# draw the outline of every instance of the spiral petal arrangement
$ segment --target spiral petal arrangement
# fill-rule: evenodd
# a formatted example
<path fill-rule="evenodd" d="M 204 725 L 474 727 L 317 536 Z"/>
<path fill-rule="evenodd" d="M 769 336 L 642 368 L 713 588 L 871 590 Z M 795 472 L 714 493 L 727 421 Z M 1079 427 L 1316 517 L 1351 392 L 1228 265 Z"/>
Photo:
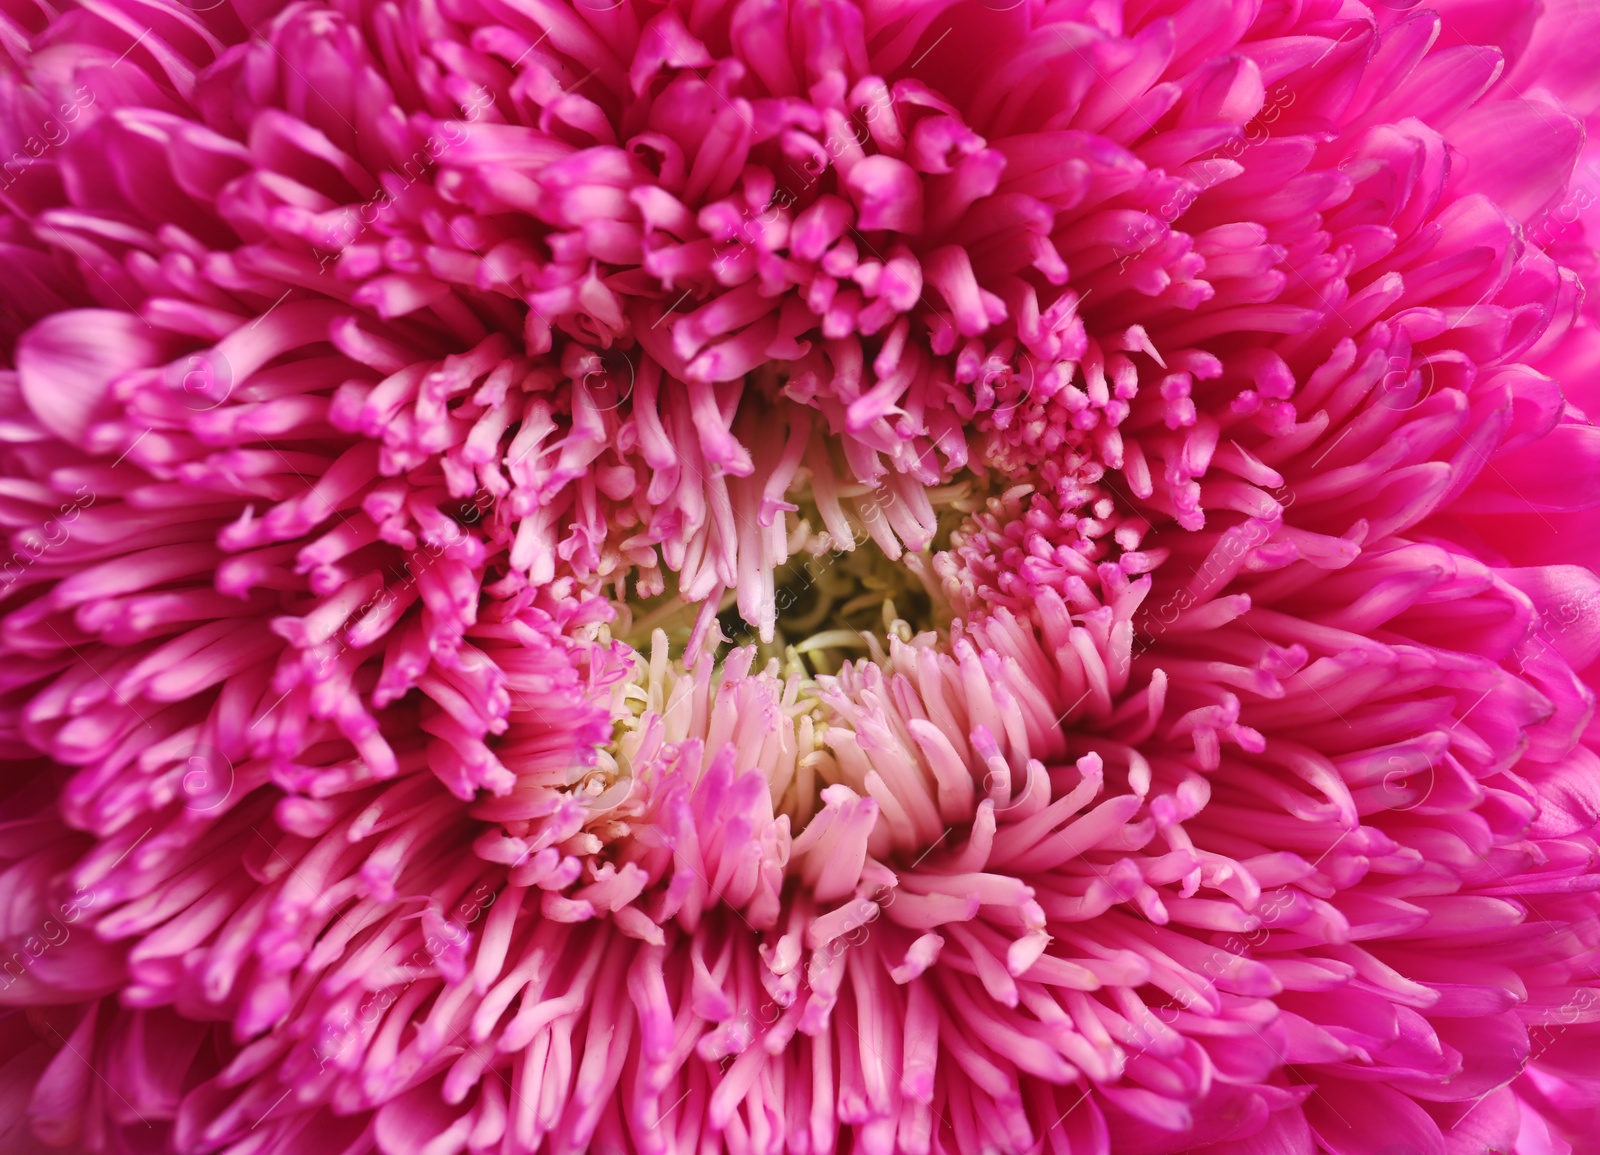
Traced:
<path fill-rule="evenodd" d="M 1492 1155 L 1600 1151 L 1600 512 L 1599 160 L 1585 127 L 1600 105 L 1600 3 L 1590 0 L 960 0 L 6 0 L 0 7 L 0 656 L 0 1149 L 160 1155 Z"/>

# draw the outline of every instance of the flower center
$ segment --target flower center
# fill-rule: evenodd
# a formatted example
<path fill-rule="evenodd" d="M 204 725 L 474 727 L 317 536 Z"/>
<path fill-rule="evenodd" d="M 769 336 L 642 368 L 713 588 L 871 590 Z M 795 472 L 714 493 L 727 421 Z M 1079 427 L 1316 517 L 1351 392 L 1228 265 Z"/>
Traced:
<path fill-rule="evenodd" d="M 787 815 L 796 835 L 825 807 L 824 790 L 842 783 L 863 794 L 873 741 L 886 685 L 925 652 L 948 652 L 955 611 L 942 589 L 939 561 L 985 501 L 971 477 L 926 491 L 937 527 L 928 546 L 914 553 L 904 550 L 890 525 L 902 518 L 893 492 L 857 485 L 839 493 L 850 513 L 830 531 L 804 471 L 784 497 L 791 507 L 782 514 L 789 559 L 772 576 L 776 612 L 769 637 L 742 615 L 735 590 L 724 593 L 713 611 L 687 601 L 673 585 L 658 595 L 614 603 L 618 612 L 611 634 L 635 652 L 634 676 L 616 689 L 616 731 L 574 790 L 602 807 L 622 798 L 630 781 L 641 795 L 652 791 L 651 776 L 697 739 L 706 773 L 720 753 L 731 746 L 734 774 L 760 771 L 767 780 L 773 815 Z"/>

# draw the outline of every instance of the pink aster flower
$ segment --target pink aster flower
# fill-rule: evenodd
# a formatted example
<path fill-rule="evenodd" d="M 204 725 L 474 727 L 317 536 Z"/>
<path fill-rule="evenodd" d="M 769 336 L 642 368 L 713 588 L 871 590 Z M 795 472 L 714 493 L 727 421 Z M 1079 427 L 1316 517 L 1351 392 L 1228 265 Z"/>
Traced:
<path fill-rule="evenodd" d="M 294 0 L 16 0 L 0 16 L 0 655 L 0 1150 L 195 1155 L 980 1155 L 1549 1155 L 1600 1150 L 1600 728 L 1600 427 L 1600 159 L 1584 128 L 1600 106 L 1600 2 L 1443 0 L 1436 11 L 1358 0 Z"/>

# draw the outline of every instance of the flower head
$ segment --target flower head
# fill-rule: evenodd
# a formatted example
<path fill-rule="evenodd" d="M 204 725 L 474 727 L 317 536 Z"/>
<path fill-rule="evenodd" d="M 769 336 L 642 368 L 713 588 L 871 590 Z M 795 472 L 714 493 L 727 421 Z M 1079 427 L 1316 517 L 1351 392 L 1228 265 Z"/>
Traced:
<path fill-rule="evenodd" d="M 1600 736 L 1592 726 L 1600 642 L 1600 450 L 1591 117 L 1600 8 L 1589 0 L 1372 6 L 1353 0 L 728 0 L 84 1 L 12 7 L 0 75 L 0 509 L 11 547 L 0 581 L 0 936 L 3 1146 L 176 1153 L 1016 1153 L 1552 1154 L 1594 1143 L 1600 986 Z"/>

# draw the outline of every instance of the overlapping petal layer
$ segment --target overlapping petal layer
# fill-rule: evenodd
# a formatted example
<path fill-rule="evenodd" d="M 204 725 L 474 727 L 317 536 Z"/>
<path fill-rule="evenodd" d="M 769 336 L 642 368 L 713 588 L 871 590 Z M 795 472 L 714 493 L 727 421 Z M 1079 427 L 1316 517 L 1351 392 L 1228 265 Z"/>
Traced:
<path fill-rule="evenodd" d="M 76 7 L 4 6 L 0 186 L 0 515 L 11 535 L 0 591 L 0 972 L 0 1132 L 9 1150 L 272 1152 L 1260 1152 L 1345 1155 L 1588 1151 L 1597 1115 L 1600 739 L 1592 724 L 1600 634 L 1600 451 L 1595 392 L 1591 4 L 1441 3 L 1439 12 L 1318 0 L 804 2 L 81 0 Z"/>

